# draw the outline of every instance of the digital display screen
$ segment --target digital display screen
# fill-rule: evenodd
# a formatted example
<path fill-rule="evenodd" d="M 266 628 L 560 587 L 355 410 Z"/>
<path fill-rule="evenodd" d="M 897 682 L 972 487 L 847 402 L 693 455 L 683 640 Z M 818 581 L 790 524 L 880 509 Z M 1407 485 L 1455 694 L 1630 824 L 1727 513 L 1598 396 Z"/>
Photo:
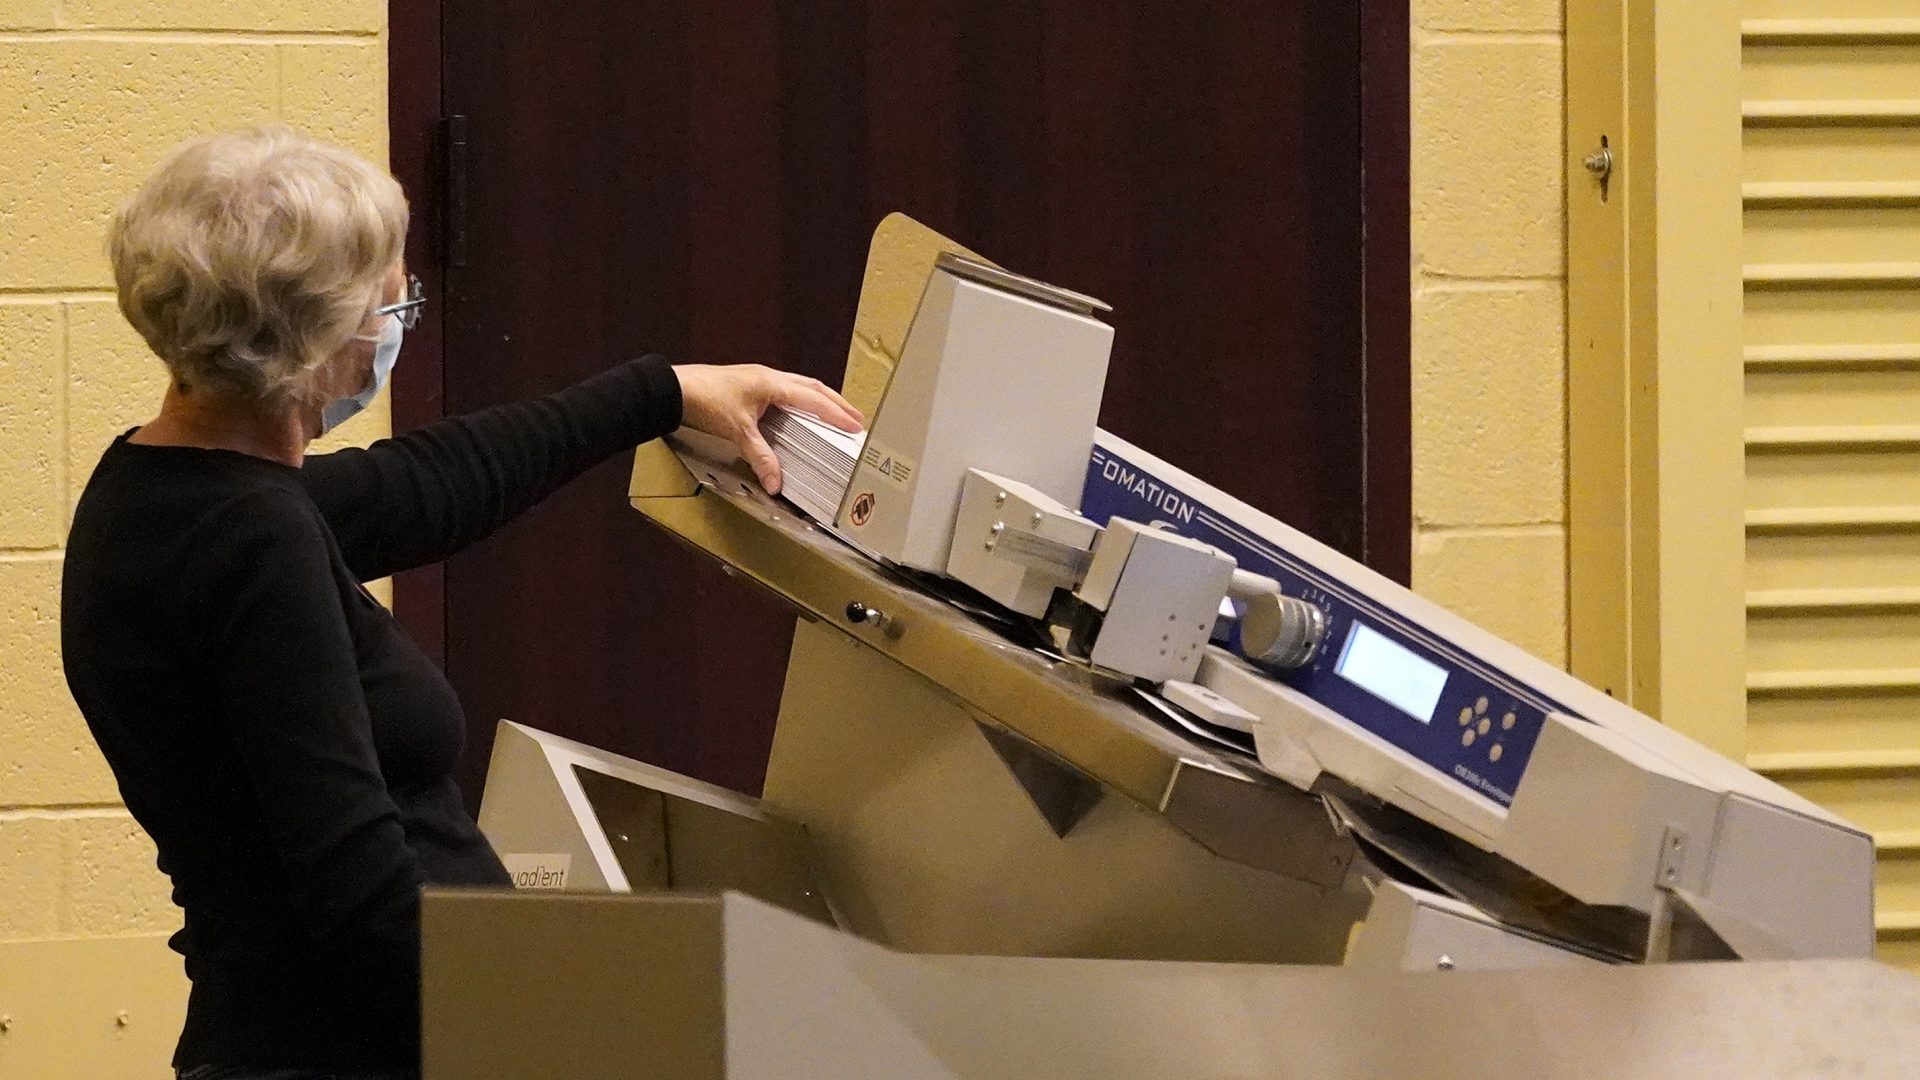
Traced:
<path fill-rule="evenodd" d="M 1423 659 L 1369 627 L 1356 621 L 1335 668 L 1336 674 L 1423 723 L 1430 723 L 1448 678 L 1448 673 L 1440 667 Z"/>

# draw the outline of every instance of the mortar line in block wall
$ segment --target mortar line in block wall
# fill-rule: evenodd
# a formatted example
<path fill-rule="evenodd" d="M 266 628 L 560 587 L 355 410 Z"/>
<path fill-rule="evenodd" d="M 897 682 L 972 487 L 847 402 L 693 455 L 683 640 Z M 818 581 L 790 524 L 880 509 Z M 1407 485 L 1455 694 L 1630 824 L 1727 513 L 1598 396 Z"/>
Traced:
<path fill-rule="evenodd" d="M 1487 525 L 1439 525 L 1416 523 L 1416 537 L 1455 538 L 1467 538 L 1557 537 L 1565 532 L 1565 524 L 1559 521 L 1541 521 L 1530 523 Z"/>
<path fill-rule="evenodd" d="M 0 287 L 0 303 L 43 304 L 115 300 L 117 295 L 110 289 L 89 289 L 66 286 L 32 287 Z"/>
<path fill-rule="evenodd" d="M 1561 31 L 1531 31 L 1460 29 L 1437 30 L 1415 27 L 1412 43 L 1415 49 L 1431 45 L 1455 43 L 1476 44 L 1542 44 L 1561 45 L 1565 39 Z"/>
<path fill-rule="evenodd" d="M 34 807 L 0 808 L 0 823 L 27 821 L 77 820 L 134 820 L 122 803 L 85 803 Z"/>
<path fill-rule="evenodd" d="M 0 548 L 0 563 L 15 563 L 60 561 L 65 551 L 59 546 L 41 548 Z"/>
<path fill-rule="evenodd" d="M 63 536 L 70 530 L 73 505 L 69 465 L 71 428 L 72 342 L 71 306 L 63 301 L 59 306 L 59 318 L 61 333 L 59 394 L 56 447 L 53 464 L 54 484 L 59 497 L 63 522 L 67 527 L 61 531 Z"/>
<path fill-rule="evenodd" d="M 325 32 L 315 31 L 273 31 L 218 29 L 100 30 L 57 28 L 44 30 L 14 29 L 0 32 L 0 44 L 32 44 L 52 42 L 89 42 L 143 44 L 219 44 L 242 45 L 321 44 L 365 44 L 378 40 L 379 30 Z"/>
<path fill-rule="evenodd" d="M 1456 277 L 1422 274 L 1416 284 L 1415 296 L 1541 290 L 1566 284 L 1567 278 L 1562 276 L 1470 277 Z"/>
<path fill-rule="evenodd" d="M 1566 274 L 1459 275 L 1443 273 L 1421 268 L 1416 275 L 1416 280 L 1425 291 L 1460 291 L 1489 290 L 1519 286 L 1564 283 L 1567 279 Z"/>

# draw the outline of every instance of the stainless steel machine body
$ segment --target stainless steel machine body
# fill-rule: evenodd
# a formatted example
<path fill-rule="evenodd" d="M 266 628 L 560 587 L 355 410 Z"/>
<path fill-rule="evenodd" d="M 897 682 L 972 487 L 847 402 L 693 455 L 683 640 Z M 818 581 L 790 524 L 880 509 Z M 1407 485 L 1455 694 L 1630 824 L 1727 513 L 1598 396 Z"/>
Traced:
<path fill-rule="evenodd" d="M 1717 1075 L 1754 1080 L 1841 1076 L 1862 1080 L 1906 1080 L 1920 1056 L 1920 981 L 1863 960 L 1571 967 L 1517 971 L 1408 972 L 1374 969 L 906 954 L 893 951 L 740 896 L 428 893 L 423 906 L 424 1080 L 628 1080 L 984 1080 L 1098 1077 L 1104 1080 L 1243 1080 L 1282 1076 L 1425 1080 L 1525 1077 L 1531 1080 L 1678 1080 Z"/>

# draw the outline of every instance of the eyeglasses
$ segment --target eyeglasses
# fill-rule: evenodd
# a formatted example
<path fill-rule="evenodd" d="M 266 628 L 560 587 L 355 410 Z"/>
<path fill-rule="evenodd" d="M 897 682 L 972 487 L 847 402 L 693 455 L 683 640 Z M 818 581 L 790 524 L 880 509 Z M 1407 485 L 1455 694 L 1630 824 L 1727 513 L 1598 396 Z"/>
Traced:
<path fill-rule="evenodd" d="M 377 316 L 391 314 L 396 316 L 404 329 L 411 330 L 417 325 L 421 316 L 421 311 L 427 301 L 422 283 L 416 276 L 409 274 L 407 278 L 407 292 L 404 300 L 377 308 L 373 314 Z"/>

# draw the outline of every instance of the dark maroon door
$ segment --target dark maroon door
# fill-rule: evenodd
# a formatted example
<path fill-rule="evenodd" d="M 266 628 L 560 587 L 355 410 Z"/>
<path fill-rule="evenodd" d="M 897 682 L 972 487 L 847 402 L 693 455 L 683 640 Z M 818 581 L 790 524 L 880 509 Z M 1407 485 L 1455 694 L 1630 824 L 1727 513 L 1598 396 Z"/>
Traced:
<path fill-rule="evenodd" d="M 441 111 L 464 117 L 463 207 L 431 252 L 443 273 L 444 362 L 422 362 L 399 392 L 454 413 L 543 392 L 648 350 L 703 361 L 764 361 L 838 381 L 871 228 L 887 211 L 902 210 L 1013 268 L 1110 301 L 1117 333 L 1103 424 L 1356 556 L 1369 532 L 1363 324 L 1367 321 L 1362 128 L 1363 0 L 1269 3 L 1084 0 L 1039 3 L 644 0 L 468 0 L 439 10 Z M 625 458 L 599 468 L 506 530 L 445 566 L 442 623 L 428 610 L 439 587 L 402 589 L 402 616 L 444 632 L 444 661 L 474 721 L 476 770 L 495 718 L 510 717 L 749 791 L 757 790 L 777 701 L 792 616 L 675 545 L 627 506 Z M 1404 457 L 1405 428 L 1388 433 L 1387 466 Z M 1372 522 L 1375 536 L 1406 532 L 1404 503 L 1395 522 Z M 396 161 L 403 157 L 402 106 L 396 102 Z M 1392 572 L 1405 552 L 1372 552 Z"/>

